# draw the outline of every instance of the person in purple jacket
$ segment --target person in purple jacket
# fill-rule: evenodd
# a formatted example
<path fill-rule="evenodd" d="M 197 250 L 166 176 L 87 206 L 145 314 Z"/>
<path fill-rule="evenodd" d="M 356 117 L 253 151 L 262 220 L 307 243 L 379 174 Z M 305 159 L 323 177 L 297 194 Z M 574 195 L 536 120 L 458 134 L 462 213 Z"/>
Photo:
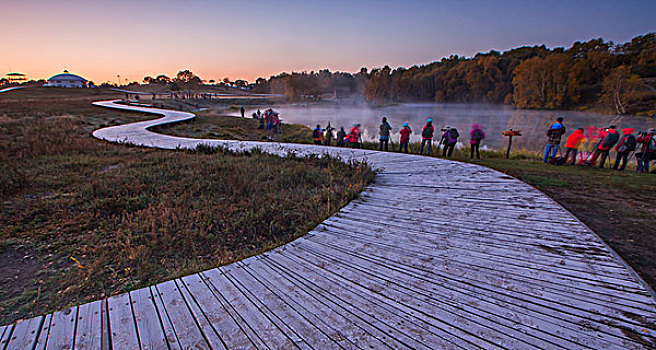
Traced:
<path fill-rule="evenodd" d="M 458 130 L 454 127 L 450 127 L 452 128 L 447 127 L 442 137 L 443 142 L 444 146 L 442 154 L 442 157 L 448 156 L 448 157 L 452 156 L 453 151 L 457 143 L 458 137 L 460 136 Z"/>
<path fill-rule="evenodd" d="M 474 159 L 474 152 L 476 152 L 477 159 L 480 159 L 480 145 L 481 141 L 485 138 L 485 134 L 480 124 L 472 124 L 472 129 L 470 132 L 470 147 L 471 145 L 470 159 Z"/>

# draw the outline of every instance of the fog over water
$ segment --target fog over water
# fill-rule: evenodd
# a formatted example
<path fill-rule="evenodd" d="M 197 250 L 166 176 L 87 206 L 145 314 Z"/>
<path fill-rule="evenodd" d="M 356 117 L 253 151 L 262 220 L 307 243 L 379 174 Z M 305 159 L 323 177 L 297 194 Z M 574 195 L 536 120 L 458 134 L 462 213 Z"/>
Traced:
<path fill-rule="evenodd" d="M 343 125 L 347 131 L 355 123 L 361 123 L 363 130 L 363 140 L 372 141 L 377 140 L 380 121 L 382 116 L 386 116 L 393 129 L 393 141 L 397 143 L 399 138 L 398 131 L 404 122 L 408 122 L 413 130 L 412 141 L 420 140 L 421 129 L 428 118 L 432 118 L 436 131 L 436 139 L 440 137 L 440 129 L 446 126 L 457 127 L 461 136 L 459 141 L 468 144 L 472 122 L 481 124 L 488 137 L 482 142 L 487 148 L 500 149 L 507 147 L 507 139 L 501 135 L 501 131 L 511 128 L 522 131 L 523 136 L 513 138 L 513 149 L 539 150 L 546 140 L 545 133 L 550 124 L 558 117 L 563 117 L 568 135 L 576 129 L 580 127 L 585 129 L 590 126 L 607 127 L 612 121 L 618 128 L 633 127 L 638 131 L 656 127 L 656 118 L 626 116 L 622 117 L 586 112 L 521 110 L 506 106 L 476 104 L 429 103 L 401 104 L 377 108 L 357 106 L 329 105 L 287 105 L 277 106 L 273 109 L 279 112 L 283 123 L 301 124 L 314 128 L 318 122 L 324 129 L 329 121 L 336 129 Z"/>

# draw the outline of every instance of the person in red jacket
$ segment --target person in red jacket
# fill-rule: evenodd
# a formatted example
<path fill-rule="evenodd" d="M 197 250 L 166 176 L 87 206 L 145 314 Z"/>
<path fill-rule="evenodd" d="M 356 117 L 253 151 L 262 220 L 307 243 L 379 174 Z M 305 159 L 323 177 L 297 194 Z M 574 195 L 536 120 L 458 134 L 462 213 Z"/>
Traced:
<path fill-rule="evenodd" d="M 622 130 L 624 135 L 615 148 L 616 153 L 616 159 L 612 170 L 618 170 L 618 166 L 620 171 L 624 171 L 628 161 L 628 157 L 631 152 L 635 150 L 637 144 L 635 136 L 633 135 L 634 129 L 632 128 L 626 128 Z M 619 168 L 620 161 L 623 164 Z"/>
<path fill-rule="evenodd" d="M 420 148 L 420 154 L 423 154 L 423 152 L 425 144 L 427 144 L 427 154 L 430 155 L 431 153 L 433 134 L 434 136 L 434 128 L 432 124 L 432 119 L 428 119 L 427 124 L 423 127 L 421 137 L 422 135 L 422 140 Z"/>
<path fill-rule="evenodd" d="M 641 152 L 636 153 L 636 158 L 638 163 L 637 172 L 649 173 L 649 165 L 650 161 L 656 159 L 656 128 L 652 128 L 647 132 L 641 133 L 637 139 L 637 143 L 642 144 Z"/>
<path fill-rule="evenodd" d="M 600 168 L 603 168 L 605 162 L 609 155 L 611 149 L 619 140 L 619 134 L 616 129 L 615 125 L 611 125 L 607 130 L 600 131 L 600 141 L 592 156 L 590 163 L 593 167 L 599 155 L 601 155 L 601 159 L 599 165 Z"/>
<path fill-rule="evenodd" d="M 584 130 L 581 127 L 573 132 L 567 139 L 565 146 L 566 152 L 564 157 L 566 163 L 571 153 L 572 155 L 572 159 L 568 164 L 572 165 L 576 164 L 576 158 L 580 144 L 585 140 Z"/>
<path fill-rule="evenodd" d="M 360 124 L 355 124 L 351 129 L 349 134 L 348 137 L 348 145 L 352 148 L 361 148 L 360 145 L 360 137 L 361 133 Z"/>
<path fill-rule="evenodd" d="M 403 124 L 403 128 L 400 131 L 400 143 L 399 152 L 408 153 L 408 146 L 410 138 L 410 135 L 412 132 L 411 128 L 410 128 L 408 123 L 407 122 Z"/>

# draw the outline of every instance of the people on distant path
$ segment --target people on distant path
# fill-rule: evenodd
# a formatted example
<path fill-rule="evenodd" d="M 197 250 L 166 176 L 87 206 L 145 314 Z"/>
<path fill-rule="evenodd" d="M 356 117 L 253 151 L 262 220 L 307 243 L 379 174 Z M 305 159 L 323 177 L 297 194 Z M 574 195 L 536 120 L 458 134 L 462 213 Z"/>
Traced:
<path fill-rule="evenodd" d="M 563 123 L 563 117 L 558 117 L 556 122 L 552 123 L 548 130 L 546 134 L 548 137 L 548 141 L 545 147 L 543 159 L 543 163 L 547 163 L 549 156 L 549 152 L 552 151 L 551 158 L 553 158 L 556 156 L 561 140 L 563 134 L 564 136 L 566 129 Z"/>
<path fill-rule="evenodd" d="M 423 127 L 421 137 L 422 135 L 422 140 L 420 148 L 420 154 L 423 154 L 423 151 L 426 144 L 428 145 L 427 148 L 427 154 L 431 155 L 432 141 L 434 134 L 434 128 L 432 124 L 432 119 L 428 119 L 427 124 Z"/>
<path fill-rule="evenodd" d="M 348 136 L 347 137 L 348 146 L 352 148 L 360 148 L 360 141 L 361 133 L 360 124 L 355 124 L 351 129 Z"/>
<path fill-rule="evenodd" d="M 329 122 L 327 125 L 327 126 L 324 133 L 324 145 L 329 146 L 333 137 L 333 133 L 334 129 Z"/>
<path fill-rule="evenodd" d="M 267 109 L 264 114 L 264 118 L 267 132 L 271 130 L 272 128 L 272 113 L 273 113 L 272 109 Z"/>
<path fill-rule="evenodd" d="M 624 135 L 619 142 L 615 148 L 616 154 L 616 159 L 612 169 L 617 170 L 622 171 L 625 169 L 628 162 L 628 158 L 629 154 L 635 150 L 637 145 L 637 140 L 633 134 L 634 130 L 633 128 L 625 128 L 621 131 Z M 622 165 L 620 167 L 619 165 L 621 161 Z"/>
<path fill-rule="evenodd" d="M 454 149 L 457 143 L 458 137 L 460 136 L 458 131 L 455 127 L 453 128 L 448 128 L 443 134 L 441 138 L 443 140 L 444 144 L 442 155 L 443 157 L 446 156 L 451 157 Z"/>
<path fill-rule="evenodd" d="M 241 117 L 244 118 L 245 116 L 245 108 L 242 106 L 240 109 Z"/>
<path fill-rule="evenodd" d="M 257 113 L 257 118 L 260 119 L 262 115 L 261 111 L 259 110 L 261 109 L 257 109 L 256 115 Z"/>
<path fill-rule="evenodd" d="M 314 144 L 319 145 L 323 144 L 322 143 L 322 130 L 319 124 L 317 124 L 315 129 L 313 131 L 313 136 Z"/>
<path fill-rule="evenodd" d="M 273 133 L 276 134 L 279 132 L 280 124 L 280 117 L 278 113 L 273 113 L 272 121 L 272 125 Z"/>
<path fill-rule="evenodd" d="M 412 131 L 408 123 L 407 122 L 403 124 L 403 128 L 400 131 L 400 139 L 399 152 L 408 153 L 408 147 L 410 139 L 410 135 Z"/>
<path fill-rule="evenodd" d="M 346 133 L 343 126 L 342 126 L 338 132 L 337 133 L 336 141 L 338 147 L 343 147 L 345 144 Z"/>
<path fill-rule="evenodd" d="M 573 132 L 567 139 L 565 146 L 566 152 L 564 156 L 564 160 L 566 164 L 571 153 L 573 157 L 569 163 L 570 165 L 576 164 L 576 159 L 578 151 L 579 146 L 585 141 L 584 129 L 580 128 Z"/>
<path fill-rule="evenodd" d="M 470 148 L 471 146 L 470 155 L 470 159 L 474 159 L 474 152 L 476 152 L 477 159 L 480 159 L 480 146 L 481 142 L 486 136 L 480 124 L 475 123 L 471 125 L 472 129 L 470 132 Z"/>
<path fill-rule="evenodd" d="M 388 122 L 386 117 L 383 117 L 382 120 L 381 124 L 379 128 L 380 129 L 379 134 L 379 151 L 383 151 L 384 147 L 384 151 L 388 151 L 388 145 L 390 136 L 390 132 L 392 128 Z"/>
<path fill-rule="evenodd" d="M 638 164 L 637 171 L 643 173 L 648 173 L 649 171 L 650 161 L 656 159 L 656 128 L 652 128 L 647 132 L 641 133 L 637 139 L 637 143 L 642 144 L 641 151 L 642 152 L 636 153 L 636 157 Z"/>
<path fill-rule="evenodd" d="M 601 155 L 600 163 L 599 164 L 599 168 L 603 168 L 606 160 L 612 147 L 618 142 L 619 138 L 619 134 L 613 124 L 609 128 L 600 132 L 601 140 L 598 145 L 593 154 L 590 163 L 593 167 L 599 155 Z"/>

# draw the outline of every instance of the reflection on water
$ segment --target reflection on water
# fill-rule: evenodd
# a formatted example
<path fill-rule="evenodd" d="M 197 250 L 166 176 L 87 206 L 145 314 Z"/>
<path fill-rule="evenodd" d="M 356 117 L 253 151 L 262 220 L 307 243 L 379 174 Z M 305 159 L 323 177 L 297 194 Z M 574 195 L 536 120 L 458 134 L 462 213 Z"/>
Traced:
<path fill-rule="evenodd" d="M 377 140 L 380 117 L 386 116 L 394 129 L 394 141 L 398 142 L 398 129 L 404 122 L 408 122 L 413 130 L 412 142 L 419 140 L 421 129 L 428 118 L 432 118 L 437 131 L 445 126 L 457 127 L 462 135 L 460 141 L 468 143 L 471 123 L 481 123 L 488 136 L 483 144 L 489 148 L 500 149 L 505 147 L 507 141 L 500 132 L 509 128 L 522 130 L 523 137 L 513 138 L 513 148 L 533 150 L 539 150 L 546 140 L 546 129 L 559 116 L 564 118 L 564 123 L 568 129 L 567 136 L 578 127 L 586 128 L 590 126 L 604 127 L 613 122 L 618 128 L 633 127 L 638 131 L 656 127 L 656 119 L 645 117 L 632 117 L 626 116 L 619 118 L 614 116 L 585 112 L 520 110 L 506 106 L 474 104 L 441 104 L 402 104 L 379 108 L 370 108 L 357 106 L 323 105 L 294 105 L 278 106 L 274 109 L 280 112 L 282 120 L 287 123 L 295 123 L 313 127 L 318 123 L 324 128 L 329 121 L 333 127 L 344 126 L 347 130 L 354 123 L 362 123 L 364 140 Z M 435 136 L 439 138 L 439 131 Z"/>

